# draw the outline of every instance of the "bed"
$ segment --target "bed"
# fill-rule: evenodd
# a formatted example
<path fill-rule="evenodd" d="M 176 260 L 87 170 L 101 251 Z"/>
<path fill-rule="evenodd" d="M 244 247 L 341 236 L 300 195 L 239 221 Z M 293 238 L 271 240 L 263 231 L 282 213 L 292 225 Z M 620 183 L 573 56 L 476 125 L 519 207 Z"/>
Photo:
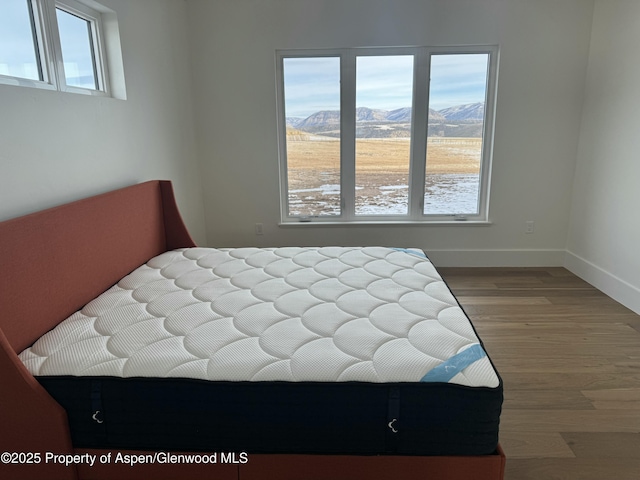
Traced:
<path fill-rule="evenodd" d="M 470 323 L 431 263 L 420 250 L 382 247 L 322 247 L 214 249 L 196 248 L 180 217 L 169 181 L 152 181 L 0 223 L 0 371 L 3 387 L 0 393 L 1 451 L 11 454 L 3 458 L 0 473 L 11 478 L 181 478 L 329 479 L 352 478 L 461 479 L 502 480 L 506 460 L 497 440 L 503 385 Z M 199 462 L 188 464 L 188 453 Z"/>

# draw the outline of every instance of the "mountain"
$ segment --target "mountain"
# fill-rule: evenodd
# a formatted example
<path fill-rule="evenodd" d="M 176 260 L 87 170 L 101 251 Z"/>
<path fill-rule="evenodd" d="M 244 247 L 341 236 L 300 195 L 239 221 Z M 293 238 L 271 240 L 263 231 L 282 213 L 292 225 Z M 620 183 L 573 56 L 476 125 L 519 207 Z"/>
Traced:
<path fill-rule="evenodd" d="M 402 121 L 406 122 L 410 121 L 411 109 L 399 109 L 391 112 L 384 110 L 376 109 L 372 109 L 365 107 L 360 107 L 356 109 L 356 121 L 361 122 L 386 122 L 390 121 L 395 122 Z M 317 112 L 291 126 L 302 129 L 309 128 L 325 127 L 329 126 L 334 127 L 339 125 L 340 121 L 340 112 L 336 110 L 327 110 Z M 408 110 L 408 120 L 400 119 L 404 110 Z M 396 112 L 397 119 L 389 119 L 389 114 Z"/>
<path fill-rule="evenodd" d="M 484 118 L 484 102 L 477 102 L 477 103 L 454 106 L 437 111 L 448 121 L 474 121 L 481 122 Z"/>
<path fill-rule="evenodd" d="M 286 117 L 286 125 L 289 127 L 297 127 L 304 119 L 305 118 L 297 117 Z"/>
<path fill-rule="evenodd" d="M 320 111 L 313 114 L 301 121 L 296 126 L 296 128 L 302 129 L 331 126 L 332 127 L 339 127 L 340 121 L 340 111 L 336 110 L 327 111 Z"/>
<path fill-rule="evenodd" d="M 471 137 L 482 136 L 482 123 L 484 116 L 484 103 L 475 103 L 446 108 L 438 111 L 429 108 L 429 136 L 467 136 Z M 359 106 L 356 110 L 356 134 L 358 138 L 410 137 L 411 132 L 412 107 L 407 107 L 390 110 L 373 109 Z M 340 137 L 340 110 L 324 110 L 315 113 L 305 118 L 293 117 L 287 117 L 287 125 L 305 132 Z"/>
<path fill-rule="evenodd" d="M 429 123 L 440 123 L 445 122 L 448 120 L 438 111 L 436 111 L 432 109 L 429 109 Z"/>
<path fill-rule="evenodd" d="M 382 122 L 387 121 L 388 111 L 376 109 L 372 109 L 365 107 L 356 108 L 356 121 L 363 122 Z"/>
<path fill-rule="evenodd" d="M 372 109 L 365 107 L 358 107 L 356 110 L 356 121 L 360 122 L 395 123 L 411 123 L 412 107 L 407 107 L 396 109 L 390 111 L 378 109 Z M 472 104 L 453 107 L 438 111 L 429 108 L 429 120 L 432 122 L 445 122 L 449 120 L 482 120 L 484 108 L 483 104 Z M 324 110 L 315 113 L 303 119 L 299 117 L 287 117 L 287 124 L 293 127 L 302 129 L 309 128 L 325 127 L 329 126 L 334 127 L 340 124 L 340 112 L 337 110 Z"/>
<path fill-rule="evenodd" d="M 395 122 L 407 123 L 411 121 L 412 107 L 404 107 L 387 112 L 386 120 L 390 121 Z"/>

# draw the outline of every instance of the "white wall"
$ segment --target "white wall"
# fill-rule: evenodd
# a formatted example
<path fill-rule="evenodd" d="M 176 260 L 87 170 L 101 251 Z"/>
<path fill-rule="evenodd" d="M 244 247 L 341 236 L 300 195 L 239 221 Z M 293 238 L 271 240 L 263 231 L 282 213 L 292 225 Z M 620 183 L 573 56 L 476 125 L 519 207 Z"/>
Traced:
<path fill-rule="evenodd" d="M 195 116 L 202 170 L 208 243 L 213 246 L 317 244 L 376 244 L 416 246 L 426 249 L 438 265 L 562 264 L 565 252 L 573 176 L 577 149 L 593 7 L 593 0 L 260 0 L 188 0 L 194 80 L 194 94 L 197 100 Z M 362 46 L 427 45 L 432 44 L 499 44 L 501 49 L 490 218 L 491 226 L 278 227 L 279 207 L 274 53 L 276 49 Z M 535 220 L 535 234 L 524 235 L 525 220 Z M 264 223 L 264 236 L 254 235 L 254 223 Z"/>
<path fill-rule="evenodd" d="M 185 2 L 172 0 L 101 0 L 102 4 L 115 11 L 118 16 L 128 100 L 94 97 L 0 84 L 0 220 L 13 217 L 105 191 L 151 179 L 173 180 L 177 198 L 186 222 L 196 240 L 204 244 L 203 209 L 201 187 L 193 126 L 193 116 Z"/>
<path fill-rule="evenodd" d="M 439 265 L 564 265 L 627 305 L 640 312 L 640 224 L 636 208 L 640 203 L 637 114 L 640 109 L 640 64 L 635 60 L 640 42 L 640 3 L 633 0 L 241 0 L 101 0 L 118 14 L 128 100 L 118 100 L 0 85 L 0 220 L 137 182 L 159 178 L 173 180 L 182 214 L 198 243 L 219 246 L 315 244 L 385 244 L 423 247 Z M 278 48 L 496 43 L 501 46 L 490 226 L 279 227 L 279 207 L 274 52 Z M 535 234 L 524 235 L 524 221 L 535 220 Z M 264 223 L 264 236 L 254 235 L 255 222 Z"/>
<path fill-rule="evenodd" d="M 598 0 L 595 5 L 583 116 L 567 247 L 567 266 L 605 292 L 640 313 L 640 200 L 640 63 L 637 59 L 640 42 L 640 3 L 636 0 Z"/>

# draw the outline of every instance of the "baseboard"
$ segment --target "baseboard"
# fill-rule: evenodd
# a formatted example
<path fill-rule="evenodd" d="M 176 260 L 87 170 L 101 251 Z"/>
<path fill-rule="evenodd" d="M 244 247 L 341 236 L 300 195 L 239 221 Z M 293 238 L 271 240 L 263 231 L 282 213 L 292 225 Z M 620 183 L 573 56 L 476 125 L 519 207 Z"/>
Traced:
<path fill-rule="evenodd" d="M 640 314 L 640 288 L 634 286 L 598 266 L 579 256 L 567 250 L 565 256 L 564 267 L 623 305 L 632 310 L 636 313 Z"/>
<path fill-rule="evenodd" d="M 425 250 L 430 260 L 438 267 L 550 267 L 559 266 L 564 267 L 612 298 L 636 313 L 640 314 L 640 289 L 609 272 L 569 251 L 561 249 L 543 249 L 531 250 L 519 249 L 439 250 Z"/>
<path fill-rule="evenodd" d="M 429 258 L 437 267 L 544 267 L 563 266 L 566 251 L 562 249 L 555 250 L 549 249 L 505 249 L 501 250 L 495 249 L 463 250 L 431 250 L 425 249 Z"/>

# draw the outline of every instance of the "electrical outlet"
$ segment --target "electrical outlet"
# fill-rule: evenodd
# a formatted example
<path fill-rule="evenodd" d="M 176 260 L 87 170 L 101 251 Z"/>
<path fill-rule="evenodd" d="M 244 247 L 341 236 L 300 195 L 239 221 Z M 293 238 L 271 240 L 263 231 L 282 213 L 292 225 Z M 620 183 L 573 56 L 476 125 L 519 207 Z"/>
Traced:
<path fill-rule="evenodd" d="M 534 232 L 534 221 L 530 220 L 525 222 L 525 233 L 528 234 L 533 234 Z"/>
<path fill-rule="evenodd" d="M 263 235 L 263 224 L 261 223 L 256 223 L 255 226 L 255 235 Z"/>

